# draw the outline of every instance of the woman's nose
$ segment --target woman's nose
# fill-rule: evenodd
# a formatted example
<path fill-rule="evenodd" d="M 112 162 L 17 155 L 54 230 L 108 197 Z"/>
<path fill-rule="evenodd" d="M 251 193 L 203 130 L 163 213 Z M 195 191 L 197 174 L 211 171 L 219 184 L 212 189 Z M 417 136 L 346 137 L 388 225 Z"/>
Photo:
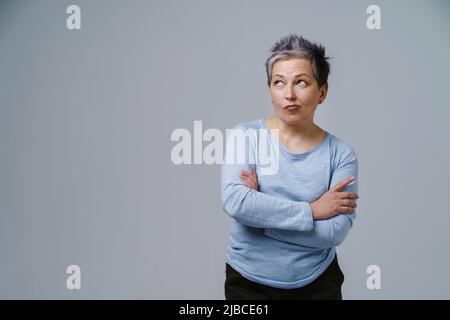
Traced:
<path fill-rule="evenodd" d="M 288 87 L 286 95 L 286 99 L 290 100 L 295 99 L 295 96 L 293 91 L 290 87 L 289 89 Z"/>

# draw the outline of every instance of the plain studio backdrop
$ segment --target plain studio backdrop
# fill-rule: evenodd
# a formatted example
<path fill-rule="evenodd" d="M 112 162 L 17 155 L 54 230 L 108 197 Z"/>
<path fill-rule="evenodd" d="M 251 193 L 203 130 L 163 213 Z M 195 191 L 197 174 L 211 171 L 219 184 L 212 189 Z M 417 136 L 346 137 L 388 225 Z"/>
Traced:
<path fill-rule="evenodd" d="M 316 111 L 317 124 L 353 146 L 359 158 L 359 214 L 344 244 L 338 247 L 338 258 L 345 274 L 344 299 L 450 298 L 450 281 L 448 185 L 450 178 L 448 76 L 450 72 L 450 5 L 448 1 L 217 1 L 86 1 L 1 1 L 0 10 L 0 298 L 122 299 L 223 299 L 226 239 L 230 218 L 223 212 L 220 197 L 220 164 L 175 165 L 171 160 L 172 132 L 181 127 L 193 133 L 194 121 L 202 121 L 203 129 L 216 128 L 223 132 L 239 123 L 273 115 L 264 66 L 271 45 L 285 35 L 295 33 L 323 44 L 332 58 L 328 98 Z M 81 30 L 68 30 L 66 8 L 74 3 L 81 8 Z M 81 267 L 81 290 L 66 289 L 67 269 L 71 264 Z M 381 9 L 381 29 L 368 30 L 366 9 L 374 3 Z M 369 265 L 381 268 L 381 289 L 370 290 L 366 286 Z"/>

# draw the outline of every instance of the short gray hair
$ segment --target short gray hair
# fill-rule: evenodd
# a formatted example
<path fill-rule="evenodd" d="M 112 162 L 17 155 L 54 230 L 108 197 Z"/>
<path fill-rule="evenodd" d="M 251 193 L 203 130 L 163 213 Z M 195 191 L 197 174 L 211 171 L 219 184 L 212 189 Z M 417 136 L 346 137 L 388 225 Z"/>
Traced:
<path fill-rule="evenodd" d="M 267 81 L 269 88 L 271 81 L 273 64 L 280 59 L 287 60 L 294 58 L 307 58 L 311 63 L 314 75 L 319 87 L 327 83 L 331 67 L 327 60 L 331 58 L 325 56 L 325 48 L 320 44 L 316 44 L 309 41 L 300 36 L 293 34 L 287 36 L 282 38 L 273 45 L 270 51 L 270 55 L 265 64 L 267 76 Z"/>

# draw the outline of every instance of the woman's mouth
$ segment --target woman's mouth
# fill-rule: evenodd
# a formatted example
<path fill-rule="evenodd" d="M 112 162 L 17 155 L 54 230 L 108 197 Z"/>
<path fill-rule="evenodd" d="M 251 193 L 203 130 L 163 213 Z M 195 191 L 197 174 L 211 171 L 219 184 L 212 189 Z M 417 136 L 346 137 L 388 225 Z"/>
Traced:
<path fill-rule="evenodd" d="M 299 109 L 301 107 L 298 105 L 289 105 L 285 107 L 285 110 L 291 111 L 295 111 Z"/>

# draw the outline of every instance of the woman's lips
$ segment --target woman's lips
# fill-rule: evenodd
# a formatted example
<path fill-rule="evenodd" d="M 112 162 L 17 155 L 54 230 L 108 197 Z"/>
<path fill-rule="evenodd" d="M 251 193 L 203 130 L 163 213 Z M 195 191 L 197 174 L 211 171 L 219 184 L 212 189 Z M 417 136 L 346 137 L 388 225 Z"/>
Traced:
<path fill-rule="evenodd" d="M 299 109 L 301 107 L 297 105 L 289 105 L 285 107 L 286 110 L 291 111 L 295 111 Z"/>

